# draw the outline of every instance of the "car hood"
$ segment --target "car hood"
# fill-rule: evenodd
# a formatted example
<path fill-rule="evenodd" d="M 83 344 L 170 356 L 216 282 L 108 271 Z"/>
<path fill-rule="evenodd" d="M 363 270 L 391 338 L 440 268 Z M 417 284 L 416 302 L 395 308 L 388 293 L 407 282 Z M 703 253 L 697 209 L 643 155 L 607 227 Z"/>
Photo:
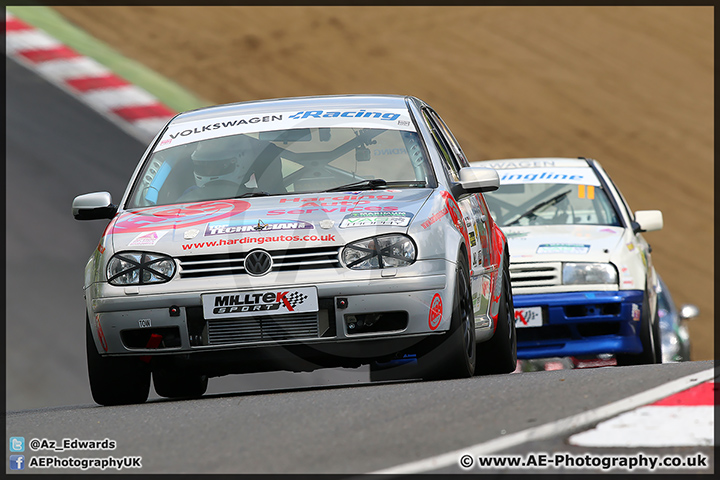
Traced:
<path fill-rule="evenodd" d="M 625 228 L 619 227 L 588 225 L 558 225 L 548 226 L 501 227 L 508 239 L 512 263 L 529 262 L 575 261 L 584 262 L 608 262 L 612 253 L 621 241 L 624 233 Z"/>
<path fill-rule="evenodd" d="M 145 208 L 121 212 L 108 228 L 114 250 L 146 250 L 175 256 L 245 251 L 260 247 L 269 250 L 281 250 L 296 248 L 339 246 L 358 239 L 389 232 L 406 233 L 415 216 L 434 190 L 429 188 L 398 190 L 391 189 L 370 191 L 288 195 L 212 201 Z"/>

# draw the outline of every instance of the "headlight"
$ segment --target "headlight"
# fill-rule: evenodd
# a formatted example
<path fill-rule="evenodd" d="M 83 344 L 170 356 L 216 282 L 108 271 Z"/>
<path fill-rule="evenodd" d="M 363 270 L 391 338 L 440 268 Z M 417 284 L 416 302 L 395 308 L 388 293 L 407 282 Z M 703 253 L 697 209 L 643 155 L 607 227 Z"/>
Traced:
<path fill-rule="evenodd" d="M 173 276 L 175 272 L 175 261 L 170 256 L 141 252 L 123 252 L 115 255 L 111 258 L 107 266 L 107 274 L 108 282 L 113 285 L 136 285 L 162 283 L 170 280 Z"/>
<path fill-rule="evenodd" d="M 612 264 L 604 263 L 565 263 L 563 266 L 563 284 L 568 285 L 599 284 L 618 284 L 618 276 L 617 271 Z"/>
<path fill-rule="evenodd" d="M 343 263 L 350 269 L 368 269 L 400 267 L 412 264 L 416 258 L 416 249 L 412 240 L 405 235 L 389 234 L 360 240 L 349 244 L 343 249 L 342 256 Z"/>

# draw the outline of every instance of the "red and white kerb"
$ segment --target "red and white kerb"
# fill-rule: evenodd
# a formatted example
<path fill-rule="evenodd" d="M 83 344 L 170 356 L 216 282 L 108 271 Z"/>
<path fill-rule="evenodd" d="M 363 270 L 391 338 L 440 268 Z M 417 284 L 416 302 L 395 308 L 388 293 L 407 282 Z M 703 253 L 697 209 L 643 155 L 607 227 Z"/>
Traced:
<path fill-rule="evenodd" d="M 40 75 L 77 97 L 94 109 L 113 121 L 127 131 L 143 141 L 151 140 L 176 112 L 161 103 L 145 90 L 130 84 L 94 60 L 80 54 L 39 29 L 29 25 L 6 11 L 6 54 L 35 71 Z"/>
<path fill-rule="evenodd" d="M 708 446 L 714 445 L 714 432 L 715 382 L 709 381 L 672 395 L 650 404 L 625 413 L 598 424 L 595 428 L 574 435 L 569 438 L 570 445 L 589 447 L 675 447 Z"/>

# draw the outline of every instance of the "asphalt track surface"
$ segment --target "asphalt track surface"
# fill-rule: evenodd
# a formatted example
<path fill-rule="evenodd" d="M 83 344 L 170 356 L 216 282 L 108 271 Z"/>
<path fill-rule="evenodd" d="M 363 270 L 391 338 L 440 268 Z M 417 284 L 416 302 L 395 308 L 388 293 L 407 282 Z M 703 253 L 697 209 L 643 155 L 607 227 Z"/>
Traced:
<path fill-rule="evenodd" d="M 153 394 L 147 404 L 101 408 L 92 402 L 86 377 L 82 285 L 83 268 L 104 227 L 104 221 L 78 222 L 72 219 L 69 206 L 75 194 L 107 190 L 118 200 L 145 146 L 61 90 L 54 87 L 11 60 L 6 60 L 6 229 L 7 274 L 6 295 L 6 422 L 7 436 L 43 439 L 113 439 L 118 447 L 111 452 L 36 452 L 64 457 L 142 456 L 142 473 L 329 473 L 352 474 L 372 472 L 474 445 L 596 408 L 713 366 L 708 362 L 512 374 L 439 382 L 403 382 L 370 384 L 365 370 L 246 375 L 212 379 L 208 395 L 198 400 L 168 401 Z M 582 449 L 565 444 L 567 434 L 512 448 L 513 453 L 539 452 L 691 454 L 702 452 L 711 458 L 710 471 L 715 467 L 711 448 Z M 444 468 L 443 472 L 462 472 L 456 466 Z M 75 473 L 61 468 L 43 472 Z"/>

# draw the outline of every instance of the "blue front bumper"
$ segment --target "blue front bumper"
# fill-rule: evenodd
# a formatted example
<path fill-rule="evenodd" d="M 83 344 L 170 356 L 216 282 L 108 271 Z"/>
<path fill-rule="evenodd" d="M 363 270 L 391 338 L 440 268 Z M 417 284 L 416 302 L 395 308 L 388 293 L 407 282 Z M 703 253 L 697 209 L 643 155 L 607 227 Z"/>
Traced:
<path fill-rule="evenodd" d="M 639 290 L 609 292 L 605 291 L 575 292 L 547 294 L 513 295 L 515 308 L 530 307 L 541 307 L 543 315 L 543 326 L 517 328 L 518 348 L 516 356 L 520 359 L 590 355 L 606 353 L 642 353 L 642 344 L 639 336 L 642 314 L 644 292 Z M 516 314 L 516 328 L 518 320 Z"/>

